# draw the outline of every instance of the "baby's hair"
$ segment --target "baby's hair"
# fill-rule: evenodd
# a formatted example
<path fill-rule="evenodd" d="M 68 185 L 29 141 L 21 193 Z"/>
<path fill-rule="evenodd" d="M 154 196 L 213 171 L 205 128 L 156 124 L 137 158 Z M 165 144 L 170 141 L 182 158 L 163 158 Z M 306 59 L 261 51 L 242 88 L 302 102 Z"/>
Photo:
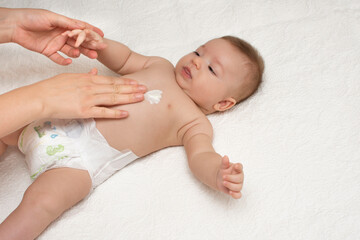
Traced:
<path fill-rule="evenodd" d="M 237 37 L 231 36 L 224 36 L 220 38 L 223 39 L 227 41 L 238 49 L 239 51 L 247 56 L 251 63 L 251 70 L 252 68 L 250 80 L 252 83 L 253 88 L 250 93 L 249 95 L 244 98 L 240 99 L 240 97 L 236 98 L 237 103 L 243 101 L 255 93 L 259 87 L 262 81 L 262 77 L 264 70 L 264 61 L 260 54 L 259 53 L 252 45 L 245 41 Z"/>

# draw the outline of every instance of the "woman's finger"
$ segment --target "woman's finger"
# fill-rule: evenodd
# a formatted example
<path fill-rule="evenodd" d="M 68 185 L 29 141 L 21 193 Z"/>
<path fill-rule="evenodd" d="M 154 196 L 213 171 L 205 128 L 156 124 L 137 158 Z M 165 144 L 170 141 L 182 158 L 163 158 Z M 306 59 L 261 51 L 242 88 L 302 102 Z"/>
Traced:
<path fill-rule="evenodd" d="M 128 116 L 129 115 L 127 111 L 125 111 L 117 109 L 111 109 L 104 107 L 93 107 L 86 115 L 91 118 L 124 118 Z"/>
<path fill-rule="evenodd" d="M 51 23 L 54 27 L 57 27 L 71 30 L 76 29 L 82 29 L 86 27 L 86 25 L 82 22 L 78 20 L 69 18 L 52 12 L 49 12 L 48 15 L 49 15 L 48 17 Z"/>
<path fill-rule="evenodd" d="M 67 44 L 66 43 L 60 51 L 68 56 L 72 58 L 76 58 L 80 56 L 80 50 L 72 47 L 69 45 Z"/>
<path fill-rule="evenodd" d="M 83 24 L 86 26 L 83 28 L 87 29 L 91 29 L 91 30 L 96 32 L 97 33 L 102 37 L 104 37 L 104 34 L 101 29 L 98 28 L 85 22 L 78 20 L 75 21 L 78 23 Z M 82 27 L 81 29 L 83 29 Z"/>
<path fill-rule="evenodd" d="M 59 53 L 56 52 L 51 55 L 47 57 L 56 63 L 62 65 L 68 65 L 72 63 L 72 60 L 68 58 L 66 59 L 59 54 Z"/>
<path fill-rule="evenodd" d="M 92 82 L 98 84 L 115 84 L 132 85 L 137 85 L 138 83 L 137 81 L 132 79 L 126 78 L 115 77 L 109 76 L 105 76 L 99 75 L 97 76 L 93 76 L 92 78 Z"/>
<path fill-rule="evenodd" d="M 117 94 L 126 94 L 137 93 L 137 92 L 141 93 L 145 93 L 146 91 L 146 87 L 142 85 L 129 85 L 116 84 L 112 85 L 98 85 L 93 88 L 94 90 L 94 94 L 112 93 Z"/>
<path fill-rule="evenodd" d="M 93 103 L 92 101 L 93 105 L 104 105 L 108 106 L 115 105 L 133 103 L 138 102 L 143 100 L 144 98 L 144 94 L 140 93 L 126 94 L 116 94 L 112 93 L 114 94 L 101 94 L 94 96 Z"/>

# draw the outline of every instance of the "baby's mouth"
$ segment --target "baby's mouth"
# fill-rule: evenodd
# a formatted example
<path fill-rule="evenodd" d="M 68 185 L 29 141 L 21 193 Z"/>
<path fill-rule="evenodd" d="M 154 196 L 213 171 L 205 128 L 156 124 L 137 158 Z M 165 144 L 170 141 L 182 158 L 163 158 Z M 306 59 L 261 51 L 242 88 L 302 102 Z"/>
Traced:
<path fill-rule="evenodd" d="M 192 77 L 190 69 L 187 67 L 183 67 L 182 71 L 182 75 L 186 78 L 191 79 Z"/>

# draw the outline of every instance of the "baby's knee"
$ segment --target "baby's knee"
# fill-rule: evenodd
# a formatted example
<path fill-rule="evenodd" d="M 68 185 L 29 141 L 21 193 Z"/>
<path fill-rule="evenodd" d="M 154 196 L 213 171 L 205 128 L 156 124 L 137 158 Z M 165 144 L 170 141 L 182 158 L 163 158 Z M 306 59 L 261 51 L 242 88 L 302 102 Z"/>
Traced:
<path fill-rule="evenodd" d="M 59 199 L 58 199 L 50 193 L 43 191 L 38 191 L 34 190 L 30 187 L 25 191 L 23 199 L 21 204 L 25 207 L 29 209 L 32 209 L 33 214 L 37 214 L 38 216 L 45 215 L 46 215 L 51 218 L 55 218 L 60 215 L 60 214 L 66 210 L 62 205 Z"/>

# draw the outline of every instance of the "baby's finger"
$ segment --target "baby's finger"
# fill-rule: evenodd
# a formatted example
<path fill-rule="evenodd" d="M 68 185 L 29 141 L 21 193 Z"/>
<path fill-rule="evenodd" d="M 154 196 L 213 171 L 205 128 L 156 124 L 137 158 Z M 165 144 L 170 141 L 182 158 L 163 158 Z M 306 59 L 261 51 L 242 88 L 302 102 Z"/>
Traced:
<path fill-rule="evenodd" d="M 244 175 L 242 174 L 236 174 L 232 175 L 224 175 L 223 178 L 225 180 L 236 184 L 237 183 L 243 183 L 244 177 Z"/>
<path fill-rule="evenodd" d="M 88 49 L 81 46 L 77 47 L 75 45 L 75 40 L 70 38 L 71 39 L 68 39 L 66 43 L 71 46 L 75 48 L 78 48 L 80 50 L 81 54 L 85 55 L 86 56 L 91 59 L 96 59 L 98 56 L 97 52 L 93 50 Z"/>
<path fill-rule="evenodd" d="M 229 168 L 229 160 L 228 156 L 225 155 L 222 159 L 221 169 L 222 167 L 222 169 L 226 169 Z"/>
<path fill-rule="evenodd" d="M 242 196 L 241 192 L 239 192 L 229 191 L 229 194 L 235 199 L 240 199 Z"/>
<path fill-rule="evenodd" d="M 237 192 L 241 191 L 243 184 L 237 184 L 226 181 L 225 182 L 224 180 L 223 185 L 231 191 L 239 191 Z"/>
<path fill-rule="evenodd" d="M 243 165 L 240 163 L 236 163 L 234 167 L 235 170 L 239 173 L 243 172 Z"/>
<path fill-rule="evenodd" d="M 82 32 L 80 32 L 75 43 L 75 47 L 79 47 L 84 41 L 86 38 L 86 34 L 83 30 Z"/>
<path fill-rule="evenodd" d="M 97 68 L 94 68 L 90 70 L 89 74 L 96 75 L 98 74 L 98 72 Z"/>

